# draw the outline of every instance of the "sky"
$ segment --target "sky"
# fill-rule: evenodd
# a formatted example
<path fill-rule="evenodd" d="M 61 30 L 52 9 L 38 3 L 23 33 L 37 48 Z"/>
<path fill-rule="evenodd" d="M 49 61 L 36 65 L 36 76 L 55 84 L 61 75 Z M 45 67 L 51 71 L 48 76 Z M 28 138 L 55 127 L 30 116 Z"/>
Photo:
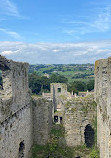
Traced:
<path fill-rule="evenodd" d="M 93 63 L 97 60 L 102 58 L 106 58 L 111 56 L 111 0 L 50 0 L 0 0 L 0 54 L 10 59 L 17 61 L 27 62 L 31 64 L 61 64 L 82 63 Z"/>

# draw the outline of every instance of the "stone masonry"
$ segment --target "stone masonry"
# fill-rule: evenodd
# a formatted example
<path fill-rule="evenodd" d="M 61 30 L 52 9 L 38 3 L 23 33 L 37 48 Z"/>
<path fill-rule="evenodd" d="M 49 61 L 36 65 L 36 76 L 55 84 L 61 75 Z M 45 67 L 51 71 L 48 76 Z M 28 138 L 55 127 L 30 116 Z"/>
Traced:
<path fill-rule="evenodd" d="M 67 89 L 67 85 L 64 83 L 51 83 L 50 87 L 51 91 L 51 96 L 53 100 L 54 107 L 54 111 L 59 110 L 59 109 L 64 110 L 64 106 L 62 106 L 61 101 L 61 95 L 63 95 L 67 96 L 67 92 L 68 94 Z"/>
<path fill-rule="evenodd" d="M 65 137 L 66 143 L 68 146 L 72 146 L 83 145 L 85 144 L 87 140 L 85 140 L 85 130 L 87 130 L 87 126 L 90 126 L 93 132 L 91 137 L 93 138 L 91 141 L 94 146 L 94 136 L 96 128 L 95 122 L 96 124 L 96 108 L 97 108 L 96 104 L 94 100 L 94 95 L 89 95 L 85 97 L 80 97 L 71 99 L 65 102 L 64 103 L 65 109 L 63 119 L 64 117 L 63 122 L 65 130 Z M 92 133 L 90 132 L 92 131 L 88 130 L 89 133 Z"/>
<path fill-rule="evenodd" d="M 31 148 L 34 143 L 39 143 L 43 144 L 47 143 L 48 137 L 48 131 L 49 133 L 51 127 L 52 111 L 52 101 L 48 100 L 42 101 L 44 100 L 40 99 L 38 100 L 40 101 L 34 100 L 31 97 L 30 91 L 28 87 L 28 65 L 27 63 L 23 63 L 15 62 L 11 60 L 8 60 L 4 57 L 0 56 L 0 68 L 2 72 L 3 85 L 3 89 L 0 90 L 0 158 L 28 158 L 29 156 L 29 152 Z M 42 133 L 44 136 L 42 140 L 41 138 L 41 143 L 39 139 Z M 40 121 L 40 123 L 35 121 L 35 120 Z M 43 104 L 39 104 L 39 102 L 42 102 Z M 43 128 L 42 132 L 39 131 Z"/>
<path fill-rule="evenodd" d="M 92 136 L 91 134 L 92 140 L 91 140 L 94 146 L 95 141 L 96 131 L 97 106 L 96 102 L 94 100 L 94 93 L 90 93 L 88 94 L 84 97 L 79 96 L 73 97 L 75 96 L 68 93 L 70 92 L 67 92 L 67 85 L 62 83 L 52 83 L 50 87 L 51 91 L 50 93 L 44 93 L 43 96 L 44 97 L 52 98 L 53 103 L 56 111 L 55 110 L 53 117 L 54 117 L 54 121 L 57 125 L 58 124 L 62 123 L 65 129 L 65 143 L 67 146 L 71 146 L 84 145 L 87 141 L 85 135 L 85 131 L 90 133 L 88 134 L 90 135 L 92 129 Z M 90 127 L 89 128 L 89 129 L 86 128 Z"/>
<path fill-rule="evenodd" d="M 85 97 L 75 97 L 68 94 L 66 84 L 56 83 L 51 83 L 51 93 L 40 97 L 35 96 L 31 97 L 31 93 L 28 84 L 28 64 L 26 63 L 15 62 L 11 60 L 8 60 L 4 57 L 0 56 L 0 68 L 2 72 L 3 87 L 0 91 L 0 158 L 29 158 L 30 154 L 30 150 L 33 144 L 38 144 L 43 145 L 47 143 L 49 135 L 52 125 L 52 121 L 54 117 L 59 117 L 60 121 L 62 122 L 65 129 L 65 139 L 66 145 L 71 146 L 82 145 L 85 143 L 90 146 L 90 141 L 94 142 L 94 134 L 96 129 L 95 125 L 96 121 L 96 105 L 93 94 L 88 95 Z M 98 135 L 97 139 L 100 150 L 100 158 L 111 158 L 111 98 L 110 94 L 111 86 L 111 58 L 104 60 L 100 60 L 95 63 L 95 96 L 97 104 L 97 111 Z M 90 133 L 91 135 L 89 139 Z"/>
<path fill-rule="evenodd" d="M 44 144 L 46 144 L 49 137 L 50 130 L 52 126 L 52 111 L 53 107 L 52 109 L 53 105 L 52 100 L 50 99 L 47 100 L 46 98 L 40 97 L 39 98 L 33 97 L 33 103 L 32 101 L 33 105 L 33 130 L 34 140 L 34 144 L 46 145 Z"/>
<path fill-rule="evenodd" d="M 107 59 L 105 59 L 99 60 L 95 62 L 95 97 L 97 104 L 97 130 L 98 128 L 97 136 L 97 140 L 98 146 L 100 149 L 100 158 L 111 158 L 111 92 L 110 94 L 111 88 L 111 57 Z"/>

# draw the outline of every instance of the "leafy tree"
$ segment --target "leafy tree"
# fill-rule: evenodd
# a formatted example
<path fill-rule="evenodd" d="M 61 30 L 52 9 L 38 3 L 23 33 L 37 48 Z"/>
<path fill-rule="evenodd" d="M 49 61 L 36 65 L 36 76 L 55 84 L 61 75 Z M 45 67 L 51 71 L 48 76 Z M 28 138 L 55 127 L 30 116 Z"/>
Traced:
<path fill-rule="evenodd" d="M 87 84 L 87 89 L 90 91 L 94 89 L 94 80 L 90 80 Z"/>
<path fill-rule="evenodd" d="M 50 83 L 67 83 L 68 79 L 62 75 L 54 74 L 53 73 L 50 77 Z"/>
<path fill-rule="evenodd" d="M 32 92 L 33 93 L 38 94 L 41 90 L 42 85 L 41 82 L 40 78 L 35 72 L 31 74 L 29 74 L 29 87 L 31 88 Z"/>
<path fill-rule="evenodd" d="M 44 91 L 50 91 L 50 82 L 49 78 L 45 77 L 47 76 L 43 76 L 41 77 L 41 81 L 42 87 L 41 92 Z"/>
<path fill-rule="evenodd" d="M 72 92 L 73 90 L 73 92 L 78 94 L 79 91 L 77 89 L 74 84 L 71 83 L 67 85 L 69 86 L 67 87 L 69 92 Z"/>
<path fill-rule="evenodd" d="M 85 91 L 86 89 L 86 84 L 84 82 L 80 81 L 73 81 L 75 82 L 70 82 L 72 83 L 68 84 L 68 90 L 69 92 L 74 91 L 74 93 L 78 93 L 80 91 Z"/>
<path fill-rule="evenodd" d="M 29 86 L 32 91 L 32 93 L 39 94 L 40 94 L 44 91 L 45 92 L 49 92 L 50 90 L 50 83 L 58 83 L 58 82 L 62 83 L 66 83 L 68 81 L 67 78 L 63 77 L 65 76 L 53 74 L 49 77 L 51 78 L 44 77 L 46 76 L 40 76 L 36 74 L 38 73 L 34 72 L 30 74 L 29 75 Z"/>

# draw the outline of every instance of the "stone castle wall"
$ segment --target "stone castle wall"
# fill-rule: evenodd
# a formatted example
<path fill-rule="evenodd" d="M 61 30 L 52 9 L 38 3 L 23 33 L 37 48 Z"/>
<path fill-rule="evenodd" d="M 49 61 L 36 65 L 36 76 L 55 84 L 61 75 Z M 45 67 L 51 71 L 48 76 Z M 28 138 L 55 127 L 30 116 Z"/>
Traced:
<path fill-rule="evenodd" d="M 111 158 L 111 92 L 110 94 L 111 88 L 111 56 L 110 58 L 102 60 L 99 60 L 95 62 L 95 96 L 97 104 L 97 130 L 98 128 L 97 139 L 98 145 L 100 149 L 100 158 Z"/>
<path fill-rule="evenodd" d="M 31 99 L 29 92 L 28 83 L 28 64 L 26 63 L 21 63 L 13 62 L 12 60 L 8 60 L 0 55 L 0 67 L 2 71 L 3 84 L 3 88 L 0 92 L 0 158 L 18 158 L 19 156 L 20 144 L 23 140 L 24 144 L 24 157 L 26 158 L 28 157 L 28 153 L 31 148 L 33 142 L 32 133 L 33 126 L 32 125 L 32 120 Z"/>
<path fill-rule="evenodd" d="M 0 158 L 20 158 L 22 157 L 27 158 L 29 157 L 29 153 L 31 148 L 34 143 L 43 144 L 47 142 L 48 137 L 48 133 L 50 129 L 51 121 L 51 117 L 52 102 L 45 99 L 45 101 L 42 99 L 35 100 L 31 99 L 31 96 L 30 91 L 28 87 L 28 64 L 26 63 L 21 63 L 12 61 L 0 56 L 0 68 L 2 71 L 3 85 L 3 89 L 0 90 Z M 38 106 L 41 104 L 42 102 L 42 106 Z M 41 142 L 40 143 L 40 138 L 41 138 Z"/>
<path fill-rule="evenodd" d="M 11 116 L 5 120 L 5 121 L 1 123 L 0 128 L 0 158 L 19 158 L 19 154 L 20 142 L 24 141 L 25 148 L 24 151 L 24 157 L 27 158 L 30 150 L 33 143 L 32 119 L 32 112 L 30 107 L 28 106 L 27 106 L 23 108 L 16 113 Z"/>
<path fill-rule="evenodd" d="M 64 123 L 65 132 L 65 136 L 66 144 L 69 146 L 74 146 L 81 145 L 85 144 L 85 134 L 84 136 L 85 129 L 87 125 L 90 125 L 95 132 L 96 128 L 95 126 L 96 120 L 96 104 L 94 100 L 94 96 L 93 95 L 89 95 L 85 97 L 82 97 L 71 99 L 65 103 L 65 110 L 63 118 L 64 118 L 63 125 Z"/>
<path fill-rule="evenodd" d="M 39 98 L 34 97 L 33 100 L 33 132 L 34 140 L 34 144 L 38 144 L 43 145 L 47 144 L 47 143 L 49 136 L 50 131 L 52 126 L 52 109 L 53 105 L 52 100 L 48 100 L 44 98 L 41 97 Z"/>
<path fill-rule="evenodd" d="M 2 71 L 3 84 L 3 88 L 0 92 L 0 158 L 20 158 L 21 149 L 25 158 L 29 158 L 29 152 L 33 144 L 38 144 L 42 145 L 47 143 L 52 124 L 52 117 L 54 117 L 54 107 L 56 112 L 60 112 L 60 116 L 62 116 L 63 123 L 65 130 L 65 138 L 67 146 L 72 146 L 81 145 L 85 143 L 84 131 L 89 124 L 94 130 L 95 128 L 94 124 L 96 116 L 96 106 L 93 95 L 91 95 L 84 97 L 72 98 L 68 97 L 67 87 L 66 84 L 55 83 L 51 84 L 51 92 L 50 97 L 35 97 L 31 98 L 30 91 L 28 87 L 28 63 L 20 63 L 12 61 L 0 56 L 0 67 Z M 110 77 L 111 73 L 110 70 L 111 64 L 110 59 L 103 61 L 103 60 L 96 63 L 96 75 L 95 90 L 97 95 L 96 100 L 98 107 L 98 145 L 100 146 L 101 156 L 104 155 L 100 158 L 110 158 L 111 154 L 109 149 L 111 148 L 110 133 L 110 128 L 111 124 L 110 117 L 110 111 L 111 106 L 110 97 L 111 94 L 109 93 L 110 89 Z M 56 111 L 58 107 L 62 111 Z"/>
<path fill-rule="evenodd" d="M 59 109 L 64 110 L 64 108 L 61 103 L 61 95 L 63 95 L 67 96 L 67 85 L 64 83 L 51 83 L 50 90 L 51 88 L 51 96 L 53 100 L 54 107 L 54 111 L 58 110 Z"/>
<path fill-rule="evenodd" d="M 2 71 L 3 84 L 3 88 L 4 89 L 0 90 L 0 103 L 1 101 L 0 108 L 0 119 L 1 123 L 3 121 L 12 114 L 16 112 L 26 105 L 30 104 L 30 97 L 28 85 L 28 64 L 26 63 L 21 63 L 15 62 L 11 60 L 7 60 L 7 59 L 1 56 L 0 57 L 0 67 Z M 3 104 L 7 104 L 6 106 Z M 7 102 L 9 103 L 6 103 Z"/>

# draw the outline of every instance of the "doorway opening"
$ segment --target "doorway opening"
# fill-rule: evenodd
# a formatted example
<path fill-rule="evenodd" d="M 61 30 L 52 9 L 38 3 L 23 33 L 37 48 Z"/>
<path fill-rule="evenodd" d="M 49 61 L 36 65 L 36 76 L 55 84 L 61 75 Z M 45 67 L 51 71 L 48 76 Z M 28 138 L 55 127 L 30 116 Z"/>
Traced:
<path fill-rule="evenodd" d="M 89 123 L 85 128 L 84 134 L 85 138 L 85 143 L 87 147 L 92 147 L 94 144 L 94 130 Z"/>

